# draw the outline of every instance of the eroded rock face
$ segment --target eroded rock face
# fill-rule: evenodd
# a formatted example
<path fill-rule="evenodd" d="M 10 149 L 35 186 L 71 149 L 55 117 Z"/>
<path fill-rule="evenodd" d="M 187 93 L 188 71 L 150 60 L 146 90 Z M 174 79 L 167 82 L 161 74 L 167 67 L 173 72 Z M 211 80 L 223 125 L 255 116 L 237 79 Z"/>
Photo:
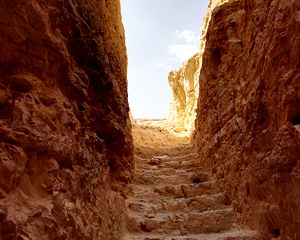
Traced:
<path fill-rule="evenodd" d="M 120 239 L 123 221 L 123 200 L 120 194 L 111 190 L 111 181 L 116 188 L 118 183 L 125 182 L 131 177 L 132 167 L 132 149 L 131 128 L 128 114 L 126 69 L 127 63 L 123 28 L 120 17 L 119 0 L 64 1 L 56 0 L 49 1 L 33 0 L 0 1 L 0 41 L 1 45 L 0 56 L 0 239 L 19 239 Z"/>
<path fill-rule="evenodd" d="M 178 130 L 186 130 L 191 133 L 194 128 L 194 122 L 196 117 L 196 113 L 195 109 L 197 105 L 198 94 L 199 86 L 198 87 L 199 79 L 199 54 L 197 54 L 191 58 L 183 64 L 183 66 L 176 70 L 170 72 L 168 77 L 168 81 L 173 93 L 173 100 L 170 107 L 170 111 L 168 119 L 171 123 L 177 126 Z"/>
<path fill-rule="evenodd" d="M 207 38 L 200 75 L 200 88 L 195 140 L 202 162 L 206 163 L 212 170 L 223 188 L 233 201 L 237 210 L 243 213 L 245 221 L 252 223 L 256 227 L 260 227 L 266 237 L 282 237 L 279 239 L 300 239 L 300 133 L 298 129 L 300 117 L 300 42 L 299 38 L 300 30 L 300 2 L 296 0 L 287 1 L 275 0 L 240 0 L 226 3 L 214 10 L 207 34 Z"/>

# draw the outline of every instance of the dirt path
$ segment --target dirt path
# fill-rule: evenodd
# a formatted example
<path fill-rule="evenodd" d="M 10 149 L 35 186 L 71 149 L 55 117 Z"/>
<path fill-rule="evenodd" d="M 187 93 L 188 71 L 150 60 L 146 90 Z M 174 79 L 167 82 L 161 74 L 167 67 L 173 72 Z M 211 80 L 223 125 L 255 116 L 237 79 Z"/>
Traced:
<path fill-rule="evenodd" d="M 161 128 L 166 123 L 159 121 L 150 122 L 144 121 L 140 121 L 138 125 L 135 125 L 133 131 L 136 147 L 136 169 L 134 182 L 129 187 L 128 197 L 126 201 L 127 211 L 127 233 L 122 240 L 216 240 L 247 240 L 260 239 L 255 236 L 255 232 L 243 229 L 236 224 L 237 220 L 237 216 L 232 207 L 225 197 L 220 191 L 214 181 L 212 181 L 207 173 L 201 169 L 200 164 L 196 162 L 196 153 L 192 145 L 187 142 L 187 138 L 178 135 L 170 129 L 168 131 Z"/>

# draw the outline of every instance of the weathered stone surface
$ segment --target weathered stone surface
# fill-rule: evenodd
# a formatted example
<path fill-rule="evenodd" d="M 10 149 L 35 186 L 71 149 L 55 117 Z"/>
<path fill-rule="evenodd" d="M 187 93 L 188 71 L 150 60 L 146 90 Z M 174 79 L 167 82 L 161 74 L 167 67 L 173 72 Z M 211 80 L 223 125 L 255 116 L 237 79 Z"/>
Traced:
<path fill-rule="evenodd" d="M 187 130 L 190 134 L 194 129 L 194 124 L 196 116 L 196 110 L 199 88 L 199 70 L 199 55 L 198 53 L 186 62 L 177 70 L 171 71 L 168 77 L 168 81 L 173 93 L 173 100 L 170 107 L 170 111 L 168 121 L 172 124 L 176 126 L 178 131 Z"/>
<path fill-rule="evenodd" d="M 280 239 L 300 239 L 300 233 L 300 134 L 298 128 L 300 121 L 300 58 L 300 33 L 299 16 L 300 8 L 298 1 L 262 0 L 239 0 L 223 4 L 215 9 L 206 36 L 207 40 L 203 57 L 199 84 L 200 88 L 196 126 L 195 142 L 198 148 L 201 162 L 206 164 L 212 170 L 222 187 L 233 201 L 236 208 L 243 213 L 245 220 L 262 230 L 265 236 L 271 238 L 280 236 Z"/>
<path fill-rule="evenodd" d="M 119 239 L 122 228 L 124 203 L 120 194 L 112 191 L 110 182 L 114 182 L 113 187 L 117 188 L 118 183 L 127 181 L 131 177 L 132 165 L 132 143 L 126 90 L 127 86 L 126 74 L 127 62 L 123 29 L 121 22 L 119 1 L 115 0 L 100 1 L 96 0 L 63 1 L 57 0 L 46 1 L 38 0 L 0 0 L 0 191 L 0 239 L 25 239 Z"/>
<path fill-rule="evenodd" d="M 139 120 L 140 125 L 133 125 L 133 136 L 142 139 L 146 139 L 154 134 L 161 135 L 156 137 L 156 145 L 148 145 L 149 149 L 141 148 L 136 157 L 136 169 L 133 182 L 127 186 L 127 197 L 126 201 L 127 213 L 127 233 L 123 236 L 122 240 L 131 240 L 135 239 L 142 240 L 148 239 L 159 240 L 169 240 L 179 239 L 202 240 L 241 239 L 262 240 L 256 231 L 249 231 L 247 227 L 237 224 L 239 217 L 233 209 L 230 203 L 218 187 L 216 181 L 210 181 L 210 174 L 202 170 L 202 167 L 197 160 L 197 154 L 194 147 L 186 142 L 182 142 L 181 139 L 170 138 L 170 132 L 164 131 L 159 131 L 161 127 L 157 124 L 164 121 L 153 121 L 150 128 L 150 121 L 148 120 L 143 122 Z M 135 141 L 136 146 L 146 143 L 141 141 Z M 167 146 L 165 144 L 165 138 L 170 139 Z M 139 128 L 144 125 L 143 131 Z M 139 131 L 134 130 L 137 126 Z"/>

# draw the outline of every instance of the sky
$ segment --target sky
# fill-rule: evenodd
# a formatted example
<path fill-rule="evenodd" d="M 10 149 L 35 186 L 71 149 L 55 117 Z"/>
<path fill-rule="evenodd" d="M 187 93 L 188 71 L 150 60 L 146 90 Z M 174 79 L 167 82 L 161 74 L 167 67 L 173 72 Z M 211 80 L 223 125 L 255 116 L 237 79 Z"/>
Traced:
<path fill-rule="evenodd" d="M 172 95 L 171 89 L 168 84 L 168 73 L 172 70 L 179 68 L 185 60 L 197 53 L 199 46 L 200 34 L 206 9 L 208 4 L 208 0 L 121 0 L 122 18 L 125 30 L 127 52 L 128 58 L 128 80 L 129 104 L 134 118 L 165 118 L 168 116 Z"/>

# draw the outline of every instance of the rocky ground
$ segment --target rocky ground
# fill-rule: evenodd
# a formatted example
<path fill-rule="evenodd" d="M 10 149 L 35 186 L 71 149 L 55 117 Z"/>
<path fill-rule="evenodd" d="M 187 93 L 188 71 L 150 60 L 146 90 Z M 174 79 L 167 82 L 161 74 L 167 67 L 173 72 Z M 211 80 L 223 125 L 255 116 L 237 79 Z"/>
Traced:
<path fill-rule="evenodd" d="M 134 181 L 129 187 L 126 203 L 127 209 L 127 232 L 123 239 L 126 240 L 142 239 L 155 240 L 184 240 L 205 240 L 203 239 L 212 240 L 245 240 L 260 239 L 255 232 L 242 227 L 237 224 L 238 218 L 229 201 L 218 188 L 215 182 L 210 178 L 209 174 L 201 169 L 201 165 L 197 160 L 198 158 L 193 146 L 187 142 L 187 138 L 174 131 L 170 125 L 168 129 L 164 129 L 166 122 L 159 120 L 138 120 L 133 127 L 133 135 L 135 140 L 136 150 L 136 168 L 134 177 Z"/>

